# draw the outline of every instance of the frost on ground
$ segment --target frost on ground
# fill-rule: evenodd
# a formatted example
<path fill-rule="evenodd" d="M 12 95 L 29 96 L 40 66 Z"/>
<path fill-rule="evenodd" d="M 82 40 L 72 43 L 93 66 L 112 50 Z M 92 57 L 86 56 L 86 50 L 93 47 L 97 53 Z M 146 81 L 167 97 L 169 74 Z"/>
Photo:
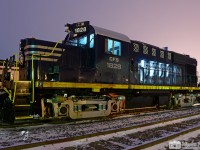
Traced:
<path fill-rule="evenodd" d="M 79 140 L 60 143 L 52 145 L 53 144 L 37 147 L 37 149 L 57 149 L 62 150 L 75 149 L 88 150 L 92 149 L 109 150 L 113 150 L 117 149 L 121 150 L 134 148 L 145 143 L 149 143 L 149 142 L 158 140 L 180 132 L 197 126 L 200 126 L 200 117 L 198 116 L 192 116 L 194 117 L 180 119 L 176 120 L 149 126 L 133 129 L 109 134 L 97 136 L 95 137 L 87 138 Z M 36 148 L 31 148 L 28 150 L 33 150 Z"/>
<path fill-rule="evenodd" d="M 28 144 L 33 143 L 41 142 L 66 138 L 96 133 L 106 131 L 122 128 L 129 127 L 131 127 L 143 124 L 155 122 L 171 118 L 177 116 L 181 116 L 198 112 L 199 108 L 195 109 L 182 111 L 169 111 L 167 112 L 142 115 L 138 115 L 115 119 L 110 120 L 86 123 L 77 123 L 79 122 L 72 124 L 67 123 L 65 124 L 47 124 L 35 126 L 31 126 L 14 128 L 1 128 L 0 131 L 0 149 L 2 148 Z"/>
<path fill-rule="evenodd" d="M 181 144 L 187 143 L 188 146 L 191 146 L 187 148 L 182 147 L 185 145 L 182 145 L 181 148 L 184 149 L 191 149 L 196 150 L 194 149 L 199 150 L 200 148 L 200 130 L 197 130 L 183 135 L 181 135 L 175 138 L 170 140 L 171 141 L 164 142 L 154 146 L 150 147 L 146 149 L 143 150 L 157 150 L 155 149 L 164 150 L 169 149 L 169 146 L 170 142 L 181 142 Z M 194 147 L 190 147 L 192 146 L 196 146 Z"/>

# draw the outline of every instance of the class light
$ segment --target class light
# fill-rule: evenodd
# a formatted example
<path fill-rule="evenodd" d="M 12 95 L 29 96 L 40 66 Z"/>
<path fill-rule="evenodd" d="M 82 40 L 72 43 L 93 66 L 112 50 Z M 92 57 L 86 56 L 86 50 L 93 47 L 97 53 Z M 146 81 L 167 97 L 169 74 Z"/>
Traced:
<path fill-rule="evenodd" d="M 67 25 L 65 28 L 65 32 L 69 33 L 70 31 L 70 29 Z"/>

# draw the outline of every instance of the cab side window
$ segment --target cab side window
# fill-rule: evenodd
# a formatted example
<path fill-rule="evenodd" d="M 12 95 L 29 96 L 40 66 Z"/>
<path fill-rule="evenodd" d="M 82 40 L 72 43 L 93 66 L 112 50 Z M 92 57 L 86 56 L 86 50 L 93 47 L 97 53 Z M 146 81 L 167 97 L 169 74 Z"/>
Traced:
<path fill-rule="evenodd" d="M 108 54 L 112 54 L 117 56 L 121 56 L 121 42 L 114 40 L 110 39 L 106 39 L 105 42 L 105 52 Z"/>

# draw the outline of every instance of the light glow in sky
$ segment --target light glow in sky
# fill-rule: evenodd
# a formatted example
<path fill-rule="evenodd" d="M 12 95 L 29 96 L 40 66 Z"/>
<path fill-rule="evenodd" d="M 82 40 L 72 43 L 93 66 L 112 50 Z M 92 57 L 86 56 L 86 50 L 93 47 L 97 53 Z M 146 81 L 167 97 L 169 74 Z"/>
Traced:
<path fill-rule="evenodd" d="M 187 54 L 195 58 L 199 61 L 200 59 L 199 47 L 200 31 L 200 8 L 199 10 L 200 0 L 128 0 L 124 1 L 120 0 L 102 0 L 98 1 L 92 0 L 61 0 L 57 1 L 53 0 L 0 0 L 0 59 L 4 59 L 8 58 L 15 53 L 19 51 L 19 40 L 29 37 L 33 37 L 44 40 L 55 41 L 55 42 L 65 37 L 64 26 L 67 23 L 72 23 L 82 21 L 90 21 L 91 24 L 125 34 L 131 39 L 145 42 L 162 48 L 167 46 L 169 50 L 179 53 Z M 198 71 L 200 71 L 200 67 L 198 65 Z"/>

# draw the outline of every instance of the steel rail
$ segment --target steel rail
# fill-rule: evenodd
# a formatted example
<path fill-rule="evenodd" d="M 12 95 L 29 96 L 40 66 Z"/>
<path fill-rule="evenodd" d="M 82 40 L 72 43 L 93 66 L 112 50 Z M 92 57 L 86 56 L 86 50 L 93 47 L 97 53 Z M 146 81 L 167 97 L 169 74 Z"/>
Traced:
<path fill-rule="evenodd" d="M 150 123 L 139 125 L 131 127 L 128 127 L 117 129 L 106 131 L 90 134 L 84 135 L 73 137 L 66 138 L 54 140 L 45 141 L 34 143 L 23 145 L 15 146 L 1 149 L 4 150 L 11 150 L 16 149 L 14 150 L 25 149 L 32 148 L 36 147 L 43 146 L 51 144 L 56 144 L 66 142 L 72 142 L 72 141 L 84 139 L 89 138 L 100 136 L 106 135 L 119 132 L 126 131 L 138 128 L 150 126 L 154 125 L 168 122 L 173 121 L 179 119 L 181 119 L 188 118 L 188 117 L 200 115 L 200 113 L 195 113 L 197 114 L 188 115 L 175 118 L 172 118 L 167 120 Z M 156 141 L 149 144 L 140 145 L 140 146 L 134 148 L 134 149 L 143 148 L 147 147 L 153 144 L 155 144 L 159 143 L 164 141 L 162 140 L 157 142 Z M 190 130 L 188 130 L 188 132 L 192 131 L 192 129 Z M 180 132 L 179 136 L 181 134 Z M 170 137 L 173 138 L 173 137 L 174 136 Z"/>

